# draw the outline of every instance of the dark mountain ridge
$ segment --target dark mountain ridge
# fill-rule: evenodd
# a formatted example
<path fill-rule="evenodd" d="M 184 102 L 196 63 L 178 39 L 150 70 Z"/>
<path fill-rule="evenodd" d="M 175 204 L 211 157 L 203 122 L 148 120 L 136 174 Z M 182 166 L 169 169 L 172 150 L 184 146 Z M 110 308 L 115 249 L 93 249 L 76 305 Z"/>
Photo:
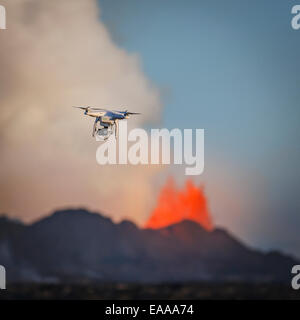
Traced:
<path fill-rule="evenodd" d="M 92 213 L 83 209 L 57 211 L 52 215 L 30 225 L 26 225 L 0 216 L 0 263 L 6 267 L 8 280 L 12 282 L 34 281 L 39 282 L 76 282 L 80 281 L 131 282 L 174 282 L 197 281 L 258 281 L 281 282 L 290 281 L 290 272 L 293 265 L 298 264 L 294 258 L 275 252 L 265 253 L 249 248 L 222 229 L 218 229 L 208 232 L 199 225 L 191 221 L 185 221 L 158 230 L 140 229 L 130 222 L 124 221 L 115 225 L 111 220 L 96 213 Z"/>

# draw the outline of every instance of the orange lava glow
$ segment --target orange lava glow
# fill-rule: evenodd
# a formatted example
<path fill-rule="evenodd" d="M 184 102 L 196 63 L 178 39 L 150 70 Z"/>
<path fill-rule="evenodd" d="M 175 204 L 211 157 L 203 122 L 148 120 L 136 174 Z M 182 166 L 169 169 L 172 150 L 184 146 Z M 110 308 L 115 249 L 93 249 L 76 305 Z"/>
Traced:
<path fill-rule="evenodd" d="M 191 180 L 187 181 L 183 190 L 178 190 L 175 185 L 174 181 L 171 178 L 162 189 L 160 193 L 157 206 L 152 213 L 149 219 L 146 223 L 144 227 L 154 229 L 162 228 L 185 220 L 191 220 L 200 224 L 204 228 L 209 231 L 213 229 L 213 225 L 207 203 L 203 188 L 196 187 Z"/>

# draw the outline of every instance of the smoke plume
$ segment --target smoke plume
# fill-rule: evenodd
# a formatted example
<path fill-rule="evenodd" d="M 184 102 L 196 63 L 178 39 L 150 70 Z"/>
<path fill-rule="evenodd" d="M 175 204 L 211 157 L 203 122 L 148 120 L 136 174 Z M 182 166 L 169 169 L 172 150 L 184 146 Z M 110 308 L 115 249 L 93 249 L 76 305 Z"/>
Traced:
<path fill-rule="evenodd" d="M 85 206 L 108 214 L 115 219 L 123 217 L 130 218 L 138 223 L 143 221 L 150 206 L 152 180 L 159 168 L 131 166 L 111 166 L 101 167 L 96 162 L 95 155 L 99 142 L 94 141 L 91 136 L 93 119 L 85 117 L 79 110 L 71 108 L 72 105 L 89 105 L 101 107 L 127 108 L 135 112 L 141 112 L 142 116 L 128 120 L 131 125 L 139 126 L 159 120 L 161 107 L 159 90 L 151 85 L 141 70 L 139 59 L 136 55 L 131 55 L 119 48 L 113 43 L 107 30 L 101 21 L 97 0 L 76 0 L 70 1 L 50 0 L 5 0 L 1 2 L 7 9 L 7 30 L 0 32 L 0 99 L 1 103 L 0 124 L 1 165 L 0 170 L 0 211 L 27 221 L 34 220 L 56 208 L 70 206 Z"/>

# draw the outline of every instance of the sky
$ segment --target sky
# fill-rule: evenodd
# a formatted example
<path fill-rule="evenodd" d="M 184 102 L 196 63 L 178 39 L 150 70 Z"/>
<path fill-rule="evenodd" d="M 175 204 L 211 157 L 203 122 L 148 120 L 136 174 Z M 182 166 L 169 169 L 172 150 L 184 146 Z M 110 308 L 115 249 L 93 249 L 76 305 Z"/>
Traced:
<path fill-rule="evenodd" d="M 7 8 L 7 30 L 0 31 L 0 96 L 1 100 L 0 131 L 1 162 L 0 173 L 0 211 L 10 216 L 29 222 L 39 219 L 56 209 L 68 207 L 83 207 L 103 213 L 117 221 L 127 218 L 140 225 L 144 223 L 155 206 L 157 195 L 170 174 L 180 186 L 185 182 L 184 167 L 136 166 L 98 166 L 95 157 L 97 143 L 91 139 L 92 120 L 83 117 L 79 110 L 70 110 L 72 105 L 127 106 L 133 111 L 142 112 L 142 116 L 129 120 L 132 127 L 200 128 L 205 130 L 205 168 L 203 174 L 192 179 L 204 187 L 215 226 L 226 228 L 250 245 L 265 249 L 280 249 L 300 257 L 299 208 L 300 175 L 298 165 L 300 158 L 299 140 L 300 64 L 300 32 L 291 28 L 291 8 L 297 1 L 245 0 L 208 0 L 204 1 L 154 0 L 74 0 L 70 1 L 52 0 L 4 0 L 0 3 Z"/>
<path fill-rule="evenodd" d="M 299 136 L 300 96 L 300 33 L 291 28 L 291 9 L 298 1 L 255 0 L 251 1 L 229 0 L 224 1 L 210 0 L 195 1 L 167 0 L 140 1 L 136 0 L 99 0 L 101 11 L 101 19 L 107 27 L 116 43 L 130 52 L 139 54 L 144 72 L 161 90 L 164 103 L 162 126 L 169 128 L 205 128 L 205 174 L 199 178 L 205 185 L 216 223 L 228 228 L 257 246 L 283 248 L 300 256 L 300 238 L 298 234 L 300 201 L 298 196 L 300 187 L 299 161 L 300 157 Z"/>

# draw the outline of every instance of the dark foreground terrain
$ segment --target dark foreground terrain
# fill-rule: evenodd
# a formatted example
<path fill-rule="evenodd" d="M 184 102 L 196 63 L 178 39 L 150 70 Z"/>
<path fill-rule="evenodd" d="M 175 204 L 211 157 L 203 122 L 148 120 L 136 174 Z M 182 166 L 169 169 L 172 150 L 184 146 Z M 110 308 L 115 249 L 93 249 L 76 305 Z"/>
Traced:
<path fill-rule="evenodd" d="M 264 284 L 239 284 L 235 283 L 217 284 L 167 284 L 153 285 L 131 284 L 121 284 L 75 285 L 49 285 L 44 284 L 40 285 L 34 284 L 12 285 L 8 285 L 6 290 L 0 290 L 0 299 L 6 300 L 15 299 L 40 299 L 44 300 L 55 299 L 69 299 L 84 300 L 107 299 L 198 299 L 278 299 L 300 299 L 300 291 L 293 290 L 288 285 Z"/>

